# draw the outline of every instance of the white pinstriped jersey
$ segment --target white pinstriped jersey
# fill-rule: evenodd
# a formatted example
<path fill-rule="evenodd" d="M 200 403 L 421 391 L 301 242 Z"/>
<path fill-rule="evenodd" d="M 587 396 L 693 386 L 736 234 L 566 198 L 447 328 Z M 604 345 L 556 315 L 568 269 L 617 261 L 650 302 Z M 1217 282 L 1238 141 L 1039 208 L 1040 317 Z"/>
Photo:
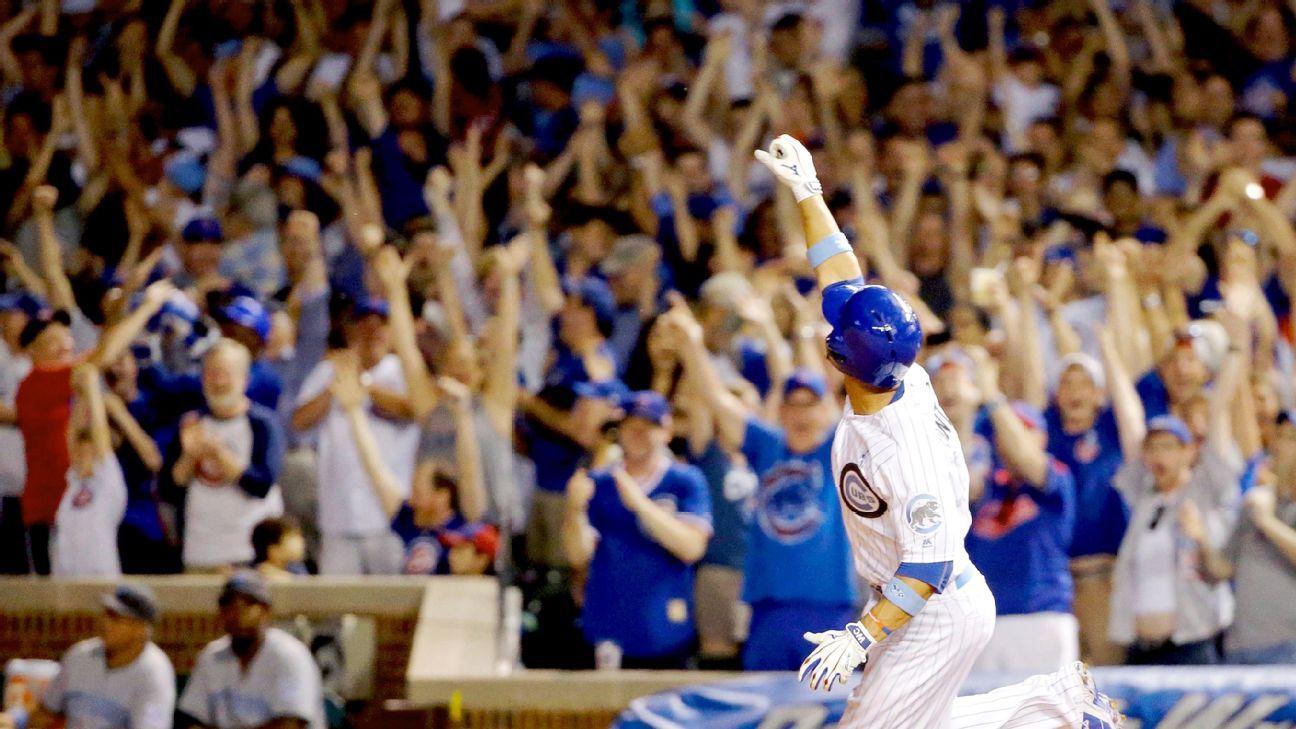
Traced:
<path fill-rule="evenodd" d="M 956 576 L 970 565 L 963 543 L 970 526 L 968 471 L 956 431 L 938 404 L 927 372 L 915 364 L 908 370 L 896 400 L 873 415 L 855 415 L 848 402 L 836 432 L 831 460 L 838 484 L 838 493 L 857 572 L 869 584 L 880 587 L 891 580 L 901 562 L 924 563 L 951 561 Z"/>

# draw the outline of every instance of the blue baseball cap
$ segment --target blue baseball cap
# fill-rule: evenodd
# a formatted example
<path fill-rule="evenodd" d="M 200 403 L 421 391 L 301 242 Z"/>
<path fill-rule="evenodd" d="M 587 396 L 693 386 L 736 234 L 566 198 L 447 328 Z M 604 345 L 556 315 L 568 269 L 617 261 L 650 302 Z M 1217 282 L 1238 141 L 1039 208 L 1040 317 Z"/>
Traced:
<path fill-rule="evenodd" d="M 119 617 L 127 618 L 147 623 L 155 623 L 160 611 L 153 591 L 146 586 L 140 585 L 122 584 L 116 588 L 113 593 L 103 596 L 102 605 L 108 612 Z"/>
<path fill-rule="evenodd" d="M 185 225 L 182 231 L 182 238 L 187 242 L 221 242 L 224 238 L 220 223 L 213 218 L 199 217 L 191 220 Z"/>
<path fill-rule="evenodd" d="M 616 405 L 629 400 L 632 394 L 628 387 L 618 378 L 595 382 L 578 382 L 573 385 L 573 391 L 578 398 L 583 398 L 609 401 Z"/>
<path fill-rule="evenodd" d="M 1188 427 L 1180 418 L 1172 415 L 1162 415 L 1154 417 L 1147 422 L 1147 434 L 1150 435 L 1157 432 L 1164 432 L 1172 435 L 1185 445 L 1192 444 L 1194 440 Z"/>
<path fill-rule="evenodd" d="M 170 155 L 164 163 L 164 173 L 168 181 L 174 185 L 186 194 L 191 195 L 202 189 L 206 178 L 206 171 L 197 155 L 183 151 Z"/>
<path fill-rule="evenodd" d="M 264 343 L 270 335 L 271 320 L 264 306 L 254 298 L 246 296 L 238 296 L 228 305 L 221 310 L 222 316 L 231 323 L 254 331 Z"/>
<path fill-rule="evenodd" d="M 641 418 L 659 426 L 663 425 L 670 414 L 670 407 L 668 401 L 660 394 L 651 390 L 634 392 L 624 405 L 625 418 Z"/>
<path fill-rule="evenodd" d="M 228 604 L 237 596 L 243 596 L 268 607 L 272 604 L 268 587 L 259 573 L 249 569 L 244 569 L 236 572 L 230 577 L 223 587 L 218 599 L 218 604 L 223 607 Z"/>
<path fill-rule="evenodd" d="M 617 309 L 614 296 L 605 282 L 599 279 L 588 276 L 579 280 L 567 279 L 564 283 L 563 289 L 565 294 L 578 298 L 583 305 L 592 309 L 600 330 L 606 336 L 610 334 Z"/>
<path fill-rule="evenodd" d="M 799 389 L 809 390 L 818 398 L 825 397 L 827 390 L 826 381 L 822 375 L 807 368 L 798 368 L 793 371 L 784 383 L 783 394 L 784 399 L 788 398 L 793 392 Z"/>

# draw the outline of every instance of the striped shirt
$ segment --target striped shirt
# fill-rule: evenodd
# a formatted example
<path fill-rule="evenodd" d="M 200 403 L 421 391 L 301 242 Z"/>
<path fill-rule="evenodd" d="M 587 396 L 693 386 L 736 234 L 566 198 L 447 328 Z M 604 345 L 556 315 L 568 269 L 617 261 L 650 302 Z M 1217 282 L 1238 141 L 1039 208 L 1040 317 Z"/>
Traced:
<path fill-rule="evenodd" d="M 920 563 L 953 562 L 953 573 L 957 575 L 971 565 L 963 544 L 970 525 L 968 472 L 958 436 L 938 404 L 927 373 L 918 365 L 911 366 L 891 403 L 873 415 L 855 415 L 848 402 L 836 432 L 832 458 L 844 518 L 857 572 L 868 583 L 878 587 L 889 582 L 902 562 Z"/>

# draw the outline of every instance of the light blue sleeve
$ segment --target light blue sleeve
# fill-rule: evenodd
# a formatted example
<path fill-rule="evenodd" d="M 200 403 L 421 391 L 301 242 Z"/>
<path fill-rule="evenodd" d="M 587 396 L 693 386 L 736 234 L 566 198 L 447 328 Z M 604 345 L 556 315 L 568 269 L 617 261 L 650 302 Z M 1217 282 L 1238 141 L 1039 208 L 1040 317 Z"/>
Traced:
<path fill-rule="evenodd" d="M 323 701 L 320 671 L 308 649 L 298 642 L 291 650 L 284 651 L 273 685 L 267 688 L 273 719 L 289 717 L 301 719 L 312 726 L 322 709 Z"/>

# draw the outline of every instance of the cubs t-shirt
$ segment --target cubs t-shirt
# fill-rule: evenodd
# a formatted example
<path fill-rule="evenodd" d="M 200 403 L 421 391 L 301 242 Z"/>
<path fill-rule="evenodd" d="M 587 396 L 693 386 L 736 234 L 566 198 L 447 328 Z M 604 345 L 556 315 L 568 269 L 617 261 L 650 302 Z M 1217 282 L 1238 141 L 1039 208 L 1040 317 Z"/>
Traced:
<path fill-rule="evenodd" d="M 1056 405 L 1051 405 L 1044 413 L 1048 430 L 1048 453 L 1068 468 L 1075 480 L 1076 500 L 1075 532 L 1070 551 L 1071 557 L 1101 554 L 1116 555 L 1129 518 L 1127 505 L 1112 485 L 1112 481 L 1123 460 L 1118 428 L 1114 414 L 1110 406 L 1101 410 L 1091 428 L 1081 433 L 1068 433 L 1063 429 L 1061 412 Z"/>
<path fill-rule="evenodd" d="M 784 430 L 749 417 L 742 448 L 758 480 L 755 492 L 749 500 L 748 545 L 744 573 L 743 600 L 751 605 L 764 601 L 806 604 L 851 605 L 859 600 L 852 559 L 832 470 L 831 459 L 835 423 L 815 449 L 805 454 L 790 451 Z"/>
<path fill-rule="evenodd" d="M 973 523 L 966 539 L 967 551 L 976 567 L 982 572 L 994 596 L 998 615 L 1012 615 L 1045 612 L 1071 612 L 1073 589 L 1068 557 L 1075 516 L 1074 480 L 1065 465 L 1050 457 L 1044 485 L 1039 487 L 1015 481 L 1007 469 L 997 460 L 988 477 L 983 495 L 972 507 Z"/>
<path fill-rule="evenodd" d="M 605 471 L 590 474 L 596 487 L 588 508 L 589 521 L 599 536 L 589 573 L 582 616 L 585 636 L 593 645 L 608 640 L 616 642 L 626 657 L 651 658 L 675 655 L 689 648 L 695 637 L 693 618 L 693 567 L 678 559 L 646 533 L 633 513 L 624 506 L 611 475 Z M 711 530 L 711 504 L 705 481 L 698 468 L 672 461 L 653 483 L 643 484 L 649 498 L 660 506 Z"/>
<path fill-rule="evenodd" d="M 425 527 L 417 525 L 413 509 L 405 502 L 392 520 L 391 528 L 401 539 L 405 547 L 403 574 L 411 575 L 451 574 L 449 559 L 450 548 L 446 547 L 446 535 L 454 533 L 461 534 L 474 534 L 485 526 L 479 522 L 468 522 L 457 512 L 443 524 Z"/>
<path fill-rule="evenodd" d="M 54 577 L 120 577 L 121 571 L 117 545 L 117 532 L 126 510 L 127 491 L 122 471 L 115 455 L 110 453 L 95 463 L 91 475 L 83 477 L 73 468 L 66 475 L 68 485 L 57 511 L 52 543 L 51 570 Z"/>

